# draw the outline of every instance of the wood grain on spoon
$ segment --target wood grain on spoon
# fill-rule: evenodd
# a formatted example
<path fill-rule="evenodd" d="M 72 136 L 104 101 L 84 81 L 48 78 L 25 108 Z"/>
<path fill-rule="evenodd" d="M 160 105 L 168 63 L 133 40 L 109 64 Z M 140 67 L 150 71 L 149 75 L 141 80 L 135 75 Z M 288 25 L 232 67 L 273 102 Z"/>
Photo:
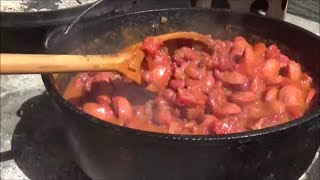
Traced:
<path fill-rule="evenodd" d="M 141 42 L 128 47 L 115 54 L 105 55 L 68 55 L 46 54 L 6 54 L 4 53 L 0 54 L 1 61 L 0 74 L 23 74 L 46 73 L 78 72 L 101 71 L 114 71 L 118 72 L 140 84 L 141 82 L 141 64 L 144 59 L 144 53 L 140 48 L 142 43 Z M 209 46 L 213 43 L 210 37 L 193 32 L 176 32 L 160 35 L 155 37 L 162 41 L 166 41 L 176 39 L 191 39 L 200 42 Z"/>

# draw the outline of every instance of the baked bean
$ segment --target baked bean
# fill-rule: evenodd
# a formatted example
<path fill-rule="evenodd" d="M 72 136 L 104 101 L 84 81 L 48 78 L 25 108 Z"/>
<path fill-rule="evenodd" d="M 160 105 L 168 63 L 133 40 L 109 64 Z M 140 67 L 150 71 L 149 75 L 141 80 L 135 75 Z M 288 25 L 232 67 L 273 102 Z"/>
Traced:
<path fill-rule="evenodd" d="M 231 72 L 225 71 L 227 72 L 222 72 L 218 70 L 215 70 L 214 72 L 216 77 L 221 80 L 227 83 L 232 84 L 243 84 L 247 82 L 248 80 L 248 78 L 247 77 L 243 75 L 238 72 Z"/>
<path fill-rule="evenodd" d="M 270 88 L 272 89 L 268 90 L 265 96 L 265 101 L 273 101 L 277 100 L 278 96 L 279 89 L 274 87 L 275 88 Z"/>
<path fill-rule="evenodd" d="M 303 104 L 303 96 L 301 90 L 297 87 L 292 85 L 288 85 L 283 87 L 282 87 L 279 92 L 279 100 L 283 102 L 286 106 L 292 106 L 299 105 Z"/>
<path fill-rule="evenodd" d="M 113 97 L 112 100 L 113 109 L 114 109 L 117 115 L 120 120 L 126 120 L 124 121 L 131 120 L 133 116 L 133 112 L 132 107 L 130 103 L 125 97 L 117 96 L 115 97 Z"/>
<path fill-rule="evenodd" d="M 258 98 L 257 97 L 253 92 L 233 92 L 230 97 L 233 102 L 240 104 L 244 104 L 252 102 L 257 101 Z"/>
<path fill-rule="evenodd" d="M 288 66 L 288 76 L 291 80 L 295 81 L 299 80 L 302 74 L 300 64 L 297 63 L 293 61 L 289 61 Z"/>
<path fill-rule="evenodd" d="M 148 131 L 175 134 L 222 134 L 235 133 L 252 130 L 256 130 L 280 124 L 302 117 L 317 93 L 313 80 L 307 73 L 303 72 L 300 64 L 292 60 L 287 56 L 281 53 L 280 49 L 274 44 L 268 47 L 263 43 L 249 44 L 247 40 L 241 36 L 235 37 L 232 41 L 213 39 L 207 35 L 209 46 L 202 46 L 204 44 L 178 40 L 164 43 L 155 37 L 146 37 L 142 44 L 141 49 L 145 54 L 145 59 L 143 63 L 141 73 L 143 82 L 142 86 L 136 85 L 133 81 L 114 72 L 90 72 L 77 74 L 67 87 L 64 97 L 81 110 L 102 120 L 123 126 Z M 143 88 L 148 87 L 155 89 L 158 93 L 150 92 Z"/>
<path fill-rule="evenodd" d="M 113 121 L 115 118 L 114 114 L 112 110 L 109 106 L 105 106 L 95 103 L 85 103 L 82 108 L 83 111 L 87 113 L 100 119 L 109 121 Z"/>

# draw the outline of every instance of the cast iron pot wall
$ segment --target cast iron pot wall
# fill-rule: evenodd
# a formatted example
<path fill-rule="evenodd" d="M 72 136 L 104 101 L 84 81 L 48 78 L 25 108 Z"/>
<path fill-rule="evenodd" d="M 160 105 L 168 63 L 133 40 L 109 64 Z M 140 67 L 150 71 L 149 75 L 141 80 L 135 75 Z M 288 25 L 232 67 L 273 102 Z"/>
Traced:
<path fill-rule="evenodd" d="M 44 82 L 56 105 L 58 113 L 65 122 L 66 131 L 75 159 L 88 176 L 94 179 L 150 179 L 154 180 L 175 179 L 187 180 L 218 179 L 283 179 L 290 180 L 298 179 L 306 170 L 310 164 L 319 146 L 320 127 L 319 114 L 319 101 L 315 102 L 311 113 L 298 120 L 278 126 L 262 130 L 223 136 L 194 136 L 168 135 L 145 132 L 117 126 L 101 121 L 78 110 L 62 99 L 58 91 L 62 91 L 72 75 L 59 75 L 60 79 L 56 86 L 51 82 L 57 79 L 50 75 L 43 75 Z M 313 34 L 289 24 L 274 20 L 251 15 L 239 15 L 224 11 L 217 11 L 198 9 L 168 9 L 134 13 L 112 18 L 100 18 L 93 22 L 77 25 L 66 35 L 61 35 L 59 29 L 50 35 L 46 45 L 51 52 L 58 53 L 69 53 L 79 48 L 78 53 L 107 53 L 114 52 L 121 47 L 140 40 L 147 35 L 151 35 L 180 30 L 190 30 L 202 33 L 211 33 L 213 37 L 225 39 L 241 35 L 252 41 L 262 41 L 268 43 L 277 43 L 283 51 L 304 65 L 313 76 L 318 84 L 320 68 L 316 64 L 319 57 L 319 38 Z M 159 20 L 163 16 L 168 18 L 168 24 L 159 24 Z M 92 41 L 98 37 L 99 41 Z"/>

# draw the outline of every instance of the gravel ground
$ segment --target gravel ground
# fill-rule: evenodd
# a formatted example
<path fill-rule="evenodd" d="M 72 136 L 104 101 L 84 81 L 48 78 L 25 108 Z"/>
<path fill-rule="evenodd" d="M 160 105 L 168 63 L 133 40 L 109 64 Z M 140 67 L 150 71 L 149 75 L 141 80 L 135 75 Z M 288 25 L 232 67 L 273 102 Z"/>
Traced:
<path fill-rule="evenodd" d="M 0 7 L 1 7 L 0 11 L 3 12 L 26 12 L 45 11 L 68 8 L 77 6 L 89 3 L 95 2 L 97 0 L 0 0 Z"/>

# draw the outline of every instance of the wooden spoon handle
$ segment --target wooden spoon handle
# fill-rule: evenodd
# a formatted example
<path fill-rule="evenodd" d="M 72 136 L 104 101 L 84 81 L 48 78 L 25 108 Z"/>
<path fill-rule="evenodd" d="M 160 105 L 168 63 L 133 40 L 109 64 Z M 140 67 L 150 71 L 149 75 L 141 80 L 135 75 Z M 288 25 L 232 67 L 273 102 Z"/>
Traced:
<path fill-rule="evenodd" d="M 98 71 L 115 70 L 116 72 L 119 68 L 119 65 L 127 58 L 126 55 L 86 55 L 88 56 L 80 55 L 63 55 L 29 54 L 0 54 L 0 60 L 1 64 L 0 71 L 1 74 L 21 74 L 26 73 L 30 74 L 37 73 L 44 73 L 67 72 L 77 72 Z"/>

